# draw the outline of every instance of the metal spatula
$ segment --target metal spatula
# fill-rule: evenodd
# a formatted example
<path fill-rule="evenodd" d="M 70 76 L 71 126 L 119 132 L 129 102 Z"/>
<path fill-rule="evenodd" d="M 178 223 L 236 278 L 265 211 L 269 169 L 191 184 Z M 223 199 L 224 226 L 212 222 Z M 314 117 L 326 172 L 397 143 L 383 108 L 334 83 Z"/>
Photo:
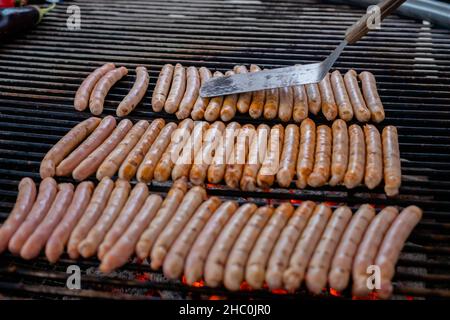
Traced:
<path fill-rule="evenodd" d="M 344 39 L 334 51 L 322 62 L 305 65 L 299 65 L 262 71 L 253 73 L 239 74 L 211 79 L 201 86 L 200 93 L 201 97 L 210 97 L 252 91 L 297 85 L 320 82 L 325 76 L 339 56 L 347 44 L 353 44 L 369 32 L 368 21 L 373 18 L 372 14 L 368 13 L 347 29 Z M 377 6 L 379 7 L 380 21 L 401 5 L 405 0 L 384 0 Z"/>

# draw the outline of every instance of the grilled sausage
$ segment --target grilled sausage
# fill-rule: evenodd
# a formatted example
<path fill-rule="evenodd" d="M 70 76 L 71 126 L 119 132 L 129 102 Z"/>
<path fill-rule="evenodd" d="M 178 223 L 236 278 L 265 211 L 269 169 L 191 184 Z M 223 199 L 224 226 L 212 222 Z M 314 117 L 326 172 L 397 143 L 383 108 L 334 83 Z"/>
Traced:
<path fill-rule="evenodd" d="M 85 211 L 89 203 L 94 188 L 94 184 L 88 180 L 79 184 L 76 189 L 69 207 L 68 208 L 66 213 L 51 235 L 46 244 L 45 253 L 47 258 L 51 263 L 55 263 L 59 258 L 63 252 L 72 231 Z"/>
<path fill-rule="evenodd" d="M 248 156 L 248 160 L 245 165 L 240 183 L 241 189 L 245 191 L 255 191 L 257 184 L 257 175 L 264 160 L 267 150 L 268 139 L 270 132 L 270 127 L 264 124 L 258 126 L 255 137 L 254 137 L 250 146 Z"/>
<path fill-rule="evenodd" d="M 195 282 L 200 280 L 203 274 L 203 270 L 205 265 L 205 261 L 211 248 L 222 230 L 232 215 L 234 214 L 238 207 L 237 203 L 233 201 L 228 201 L 221 204 L 221 206 L 217 208 L 213 215 L 200 233 L 192 246 L 191 250 L 187 256 L 184 268 L 184 276 L 185 274 L 187 284 L 191 285 Z"/>
<path fill-rule="evenodd" d="M 39 186 L 39 191 L 36 200 L 28 214 L 23 222 L 19 227 L 10 240 L 8 244 L 8 248 L 11 253 L 18 255 L 21 251 L 24 244 L 35 229 L 45 217 L 52 204 L 57 192 L 57 182 L 52 178 L 49 177 L 42 180 Z"/>
<path fill-rule="evenodd" d="M 382 148 L 381 139 L 380 134 L 376 127 L 372 125 L 365 125 L 364 130 L 366 149 L 366 163 L 364 180 L 366 185 L 369 189 L 373 189 L 381 182 L 382 178 L 383 171 Z"/>
<path fill-rule="evenodd" d="M 114 176 L 125 159 L 143 135 L 149 125 L 148 121 L 144 120 L 141 120 L 132 127 L 124 138 L 110 154 L 105 159 L 97 170 L 96 177 L 99 181 L 106 176 L 110 177 Z"/>
<path fill-rule="evenodd" d="M 266 267 L 272 250 L 276 243 L 281 232 L 294 210 L 293 206 L 289 202 L 285 202 L 276 208 L 272 216 L 262 231 L 255 244 L 251 252 L 247 262 L 245 278 L 248 284 L 253 288 L 258 289 L 262 288 L 264 282 Z"/>
<path fill-rule="evenodd" d="M 161 196 L 153 194 L 147 197 L 147 199 L 137 215 L 121 237 L 117 241 L 111 249 L 107 252 L 102 261 L 99 268 L 103 272 L 109 272 L 125 264 L 133 253 L 136 243 L 144 230 L 149 224 L 160 207 L 162 200 Z"/>
<path fill-rule="evenodd" d="M 162 68 L 159 74 L 158 80 L 153 91 L 152 100 L 152 109 L 156 112 L 160 112 L 163 108 L 165 104 L 171 86 L 174 69 L 173 65 L 169 64 L 165 64 Z"/>
<path fill-rule="evenodd" d="M 41 163 L 40 168 L 40 175 L 42 179 L 49 177 L 53 177 L 55 174 L 56 168 L 65 157 L 89 135 L 90 135 L 99 124 L 101 119 L 95 117 L 91 117 L 83 121 L 75 126 L 48 151 Z"/>
<path fill-rule="evenodd" d="M 284 139 L 284 127 L 280 124 L 273 126 L 270 132 L 269 143 L 267 147 L 266 156 L 257 175 L 257 183 L 259 187 L 264 188 L 269 188 L 273 183 L 275 179 L 275 176 L 278 171 L 280 163 L 280 156 L 282 151 L 282 147 Z"/>
<path fill-rule="evenodd" d="M 225 182 L 229 187 L 234 188 L 238 187 L 243 172 L 244 166 L 247 160 L 249 148 L 251 144 L 255 134 L 255 129 L 253 125 L 247 124 L 240 129 L 235 146 L 229 159 L 229 164 L 227 164 L 225 173 L 224 177 Z"/>
<path fill-rule="evenodd" d="M 116 128 L 108 138 L 96 149 L 75 168 L 72 174 L 73 178 L 78 181 L 83 180 L 87 178 L 97 171 L 99 167 L 105 159 L 114 149 L 126 135 L 133 126 L 131 120 L 125 119 L 120 122 Z"/>
<path fill-rule="evenodd" d="M 293 114 L 292 115 L 294 121 L 298 123 L 299 123 L 308 117 L 308 100 L 306 90 L 304 85 L 300 85 L 298 86 L 294 86 L 292 87 L 294 98 Z"/>
<path fill-rule="evenodd" d="M 147 69 L 143 66 L 137 66 L 136 69 L 136 79 L 134 84 L 130 91 L 120 103 L 116 111 L 117 117 L 123 117 L 127 115 L 133 111 L 142 99 L 146 92 L 149 85 L 149 75 Z"/>
<path fill-rule="evenodd" d="M 33 205 L 36 198 L 36 186 L 33 180 L 29 178 L 23 178 L 20 182 L 18 186 L 18 193 L 16 201 L 13 209 L 4 223 L 0 227 L 0 254 L 7 248 L 9 241 L 25 219 L 29 213 Z"/>
<path fill-rule="evenodd" d="M 157 164 L 170 142 L 172 134 L 177 127 L 176 123 L 172 122 L 167 124 L 161 131 L 147 153 L 144 159 L 140 165 L 137 172 L 137 181 L 149 183 L 153 178 L 154 170 Z"/>
<path fill-rule="evenodd" d="M 138 183 L 131 191 L 129 196 L 118 217 L 114 222 L 112 226 L 106 234 L 105 237 L 99 247 L 98 252 L 98 256 L 99 260 L 103 260 L 105 256 L 114 245 L 122 234 L 123 234 L 135 217 L 144 204 L 145 200 L 148 196 L 149 193 L 147 185 L 144 183 Z"/>
<path fill-rule="evenodd" d="M 249 110 L 250 105 L 252 98 L 252 92 L 244 92 L 239 94 L 237 104 L 237 110 L 241 113 L 247 113 Z M 243 65 L 239 65 L 241 66 L 235 66 L 233 71 L 237 74 L 244 74 L 248 72 L 247 68 Z"/>
<path fill-rule="evenodd" d="M 265 279 L 268 285 L 271 290 L 282 288 L 283 284 L 283 274 L 288 266 L 290 258 L 295 246 L 307 223 L 315 207 L 315 203 L 311 201 L 304 201 L 295 211 L 285 227 L 282 231 L 279 238 L 272 251 L 268 262 Z"/>
<path fill-rule="evenodd" d="M 347 169 L 349 153 L 349 142 L 347 126 L 344 120 L 338 119 L 333 122 L 332 129 L 332 134 L 333 140 L 331 170 L 331 177 L 329 181 L 329 186 L 335 186 L 339 184 L 343 181 Z"/>
<path fill-rule="evenodd" d="M 236 240 L 241 233 L 241 231 L 244 227 L 257 208 L 256 204 L 250 203 L 246 203 L 238 208 L 221 232 L 210 251 L 206 260 L 204 272 L 204 277 L 206 284 L 210 287 L 217 287 L 223 280 L 225 265 L 229 254 Z"/>
<path fill-rule="evenodd" d="M 409 206 L 402 211 L 394 221 L 384 237 L 375 260 L 375 265 L 379 266 L 381 277 L 381 289 L 377 291 L 380 298 L 386 299 L 391 295 L 393 290 L 391 281 L 395 273 L 395 267 L 402 249 L 405 243 L 415 226 L 418 224 L 422 217 L 422 210 L 415 206 Z"/>
<path fill-rule="evenodd" d="M 398 136 L 396 127 L 392 126 L 388 126 L 383 129 L 382 135 L 383 157 L 384 171 L 385 193 L 389 196 L 395 196 L 398 194 L 401 183 L 401 170 L 400 153 L 398 140 Z"/>
<path fill-rule="evenodd" d="M 349 161 L 347 171 L 344 177 L 344 185 L 350 189 L 355 187 L 361 183 L 363 179 L 364 175 L 366 152 L 364 137 L 363 131 L 360 126 L 354 124 L 349 127 Z"/>
<path fill-rule="evenodd" d="M 188 118 L 180 122 L 176 130 L 173 132 L 170 143 L 159 160 L 155 168 L 154 173 L 154 179 L 161 182 L 163 181 L 167 181 L 183 147 L 188 141 L 194 126 L 194 121 Z"/>
<path fill-rule="evenodd" d="M 317 138 L 315 152 L 315 159 L 313 171 L 312 171 L 307 180 L 309 185 L 313 187 L 319 187 L 324 185 L 328 180 L 330 175 L 332 143 L 332 135 L 331 131 L 329 127 L 325 125 L 320 125 L 322 126 L 317 127 Z"/>
<path fill-rule="evenodd" d="M 225 126 L 222 121 L 217 121 L 212 124 L 207 132 L 206 131 L 205 137 L 201 151 L 199 151 L 195 158 L 189 174 L 190 180 L 194 185 L 200 185 L 204 183 L 207 175 L 207 171 L 210 164 L 215 151 L 222 137 L 223 131 L 225 130 Z"/>
<path fill-rule="evenodd" d="M 186 87 L 186 71 L 184 67 L 180 64 L 176 64 L 174 70 L 172 82 L 169 94 L 165 102 L 164 106 L 164 110 L 168 113 L 173 114 L 178 110 L 180 103 L 184 95 Z"/>
<path fill-rule="evenodd" d="M 224 98 L 222 107 L 220 112 L 220 116 L 221 120 L 226 122 L 229 121 L 234 118 L 234 117 L 236 113 L 236 106 L 238 99 L 238 94 L 229 94 L 231 95 L 226 95 Z M 224 76 L 230 76 L 235 74 L 234 71 L 227 71 Z"/>
<path fill-rule="evenodd" d="M 178 119 L 185 119 L 190 115 L 194 105 L 197 99 L 199 94 L 200 84 L 200 77 L 198 71 L 196 67 L 191 66 L 187 68 L 186 75 L 186 90 L 183 98 L 180 103 L 178 110 L 175 114 Z"/>
<path fill-rule="evenodd" d="M 215 152 L 214 157 L 211 163 L 208 168 L 207 176 L 210 183 L 219 183 L 224 177 L 226 168 L 233 151 L 235 144 L 235 140 L 239 133 L 240 129 L 240 125 L 236 122 L 230 122 L 227 126 L 220 142 Z"/>
<path fill-rule="evenodd" d="M 206 108 L 204 115 L 204 119 L 211 122 L 217 120 L 219 117 L 221 109 L 223 104 L 224 98 L 224 96 L 216 96 L 218 97 L 214 97 L 210 98 L 209 102 Z M 223 73 L 217 71 L 213 73 L 213 78 L 223 77 Z"/>
<path fill-rule="evenodd" d="M 103 111 L 105 98 L 110 90 L 115 84 L 117 82 L 122 78 L 128 74 L 128 69 L 124 67 L 120 67 L 107 72 L 107 73 L 99 79 L 91 93 L 89 101 L 89 107 L 92 114 L 96 115 L 100 115 Z"/>
<path fill-rule="evenodd" d="M 95 189 L 88 206 L 70 236 L 67 247 L 68 254 L 73 259 L 79 258 L 78 244 L 84 239 L 96 222 L 103 211 L 113 189 L 114 183 L 109 177 L 105 177 L 100 182 Z"/>
<path fill-rule="evenodd" d="M 190 220 L 183 229 L 169 250 L 164 260 L 163 267 L 164 276 L 170 279 L 176 279 L 180 277 L 183 271 L 186 257 L 190 250 L 198 235 L 202 230 L 206 223 L 221 204 L 221 200 L 216 197 L 211 197 L 200 205 Z"/>
<path fill-rule="evenodd" d="M 370 120 L 371 114 L 366 105 L 359 87 L 357 79 L 357 74 L 352 68 L 344 76 L 344 81 L 346 89 L 350 99 L 354 114 L 356 118 L 359 122 L 366 122 Z"/>
<path fill-rule="evenodd" d="M 29 260 L 37 257 L 56 227 L 63 217 L 72 199 L 74 187 L 69 183 L 63 183 L 58 185 L 59 190 L 46 216 L 36 228 L 21 248 L 20 254 L 23 259 Z"/>
<path fill-rule="evenodd" d="M 175 213 L 181 202 L 187 190 L 187 180 L 185 177 L 174 182 L 155 217 L 147 228 L 143 233 L 136 245 L 136 254 L 141 259 L 146 259 L 149 255 L 154 243 L 161 232 Z"/>
<path fill-rule="evenodd" d="M 374 75 L 368 71 L 364 71 L 359 74 L 359 78 L 361 81 L 362 86 L 362 90 L 366 104 L 371 113 L 371 120 L 378 123 L 384 120 L 385 116 L 385 111 L 377 90 L 376 81 Z"/>
<path fill-rule="evenodd" d="M 264 206 L 266 207 L 261 207 L 256 210 L 243 229 L 232 248 L 227 260 L 224 275 L 224 285 L 228 290 L 235 291 L 239 289 L 241 284 L 244 279 L 245 266 L 246 266 L 248 257 L 254 245 L 260 234 L 273 212 L 273 207 Z"/>
<path fill-rule="evenodd" d="M 298 157 L 296 166 L 297 180 L 296 184 L 298 188 L 302 189 L 306 187 L 309 176 L 313 170 L 314 164 L 314 156 L 316 141 L 316 128 L 315 124 L 311 119 L 307 118 L 308 119 L 303 120 L 300 126 L 300 144 Z"/>
<path fill-rule="evenodd" d="M 305 86 L 307 94 L 309 112 L 315 115 L 317 115 L 321 109 L 321 97 L 318 84 L 316 83 L 312 83 L 314 84 L 306 84 Z"/>
<path fill-rule="evenodd" d="M 330 75 L 328 72 L 323 79 L 319 83 L 319 88 L 321 96 L 321 102 L 322 112 L 326 119 L 330 121 L 334 120 L 338 113 L 338 108 L 335 101 L 331 84 L 330 79 Z"/>
<path fill-rule="evenodd" d="M 353 117 L 353 110 L 351 102 L 346 89 L 343 77 L 339 71 L 335 70 L 331 75 L 330 79 L 332 88 L 334 95 L 338 108 L 339 117 L 345 121 L 350 121 Z"/>
<path fill-rule="evenodd" d="M 131 187 L 128 181 L 119 179 L 115 182 L 115 186 L 101 215 L 87 234 L 84 240 L 81 241 L 78 246 L 78 252 L 85 258 L 95 255 L 99 246 L 103 240 L 106 234 L 111 227 L 127 201 Z"/>
<path fill-rule="evenodd" d="M 101 78 L 107 73 L 112 70 L 115 69 L 115 65 L 112 63 L 107 63 L 93 71 L 90 75 L 84 79 L 82 83 L 78 89 L 75 96 L 74 102 L 74 106 L 76 110 L 80 111 L 84 111 L 88 107 L 89 101 L 90 96 L 96 84 L 99 80 Z"/>
<path fill-rule="evenodd" d="M 375 261 L 378 250 L 388 229 L 398 214 L 398 210 L 393 207 L 386 207 L 379 213 L 375 217 L 370 223 L 357 250 L 353 264 L 352 274 L 353 276 L 353 285 L 352 294 L 356 296 L 367 296 L 369 293 L 369 289 L 367 283 L 368 276 L 367 271 L 368 266 L 373 265 Z"/>
<path fill-rule="evenodd" d="M 133 148 L 121 165 L 119 169 L 119 178 L 126 180 L 131 180 L 134 176 L 139 166 L 158 135 L 165 124 L 165 121 L 162 119 L 157 119 L 152 122 L 138 142 Z"/>
<path fill-rule="evenodd" d="M 265 99 L 264 110 L 263 114 L 265 119 L 273 119 L 277 116 L 278 112 L 279 102 L 279 92 L 278 88 L 273 88 L 275 89 L 267 89 L 265 92 Z"/>
<path fill-rule="evenodd" d="M 151 258 L 151 268 L 155 270 L 159 269 L 172 245 L 180 233 L 201 203 L 205 201 L 206 197 L 206 193 L 205 189 L 197 186 L 192 188 L 187 192 L 177 210 L 166 226 L 161 232 L 155 242 L 150 254 Z"/>
<path fill-rule="evenodd" d="M 203 119 L 205 110 L 209 102 L 210 98 L 202 97 L 199 95 L 193 107 L 191 114 L 192 119 L 195 120 L 199 120 Z M 199 68 L 199 72 L 201 85 L 202 85 L 213 76 L 210 70 L 204 67 L 200 67 L 202 68 Z"/>
<path fill-rule="evenodd" d="M 193 132 L 189 138 L 189 140 L 184 145 L 180 155 L 176 161 L 171 174 L 173 180 L 183 177 L 188 177 L 190 169 L 194 160 L 196 156 L 201 150 L 204 134 L 209 127 L 209 124 L 206 122 L 196 122 L 194 126 Z"/>
<path fill-rule="evenodd" d="M 327 283 L 328 273 L 335 250 L 346 227 L 352 216 L 352 212 L 347 206 L 343 206 L 336 209 L 331 216 L 331 217 L 309 263 L 305 279 L 306 285 L 311 292 L 318 295 Z"/>
<path fill-rule="evenodd" d="M 279 88 L 279 101 L 278 116 L 282 121 L 287 122 L 292 118 L 294 99 L 294 95 L 292 87 L 282 87 L 284 88 Z"/>
<path fill-rule="evenodd" d="M 296 166 L 296 161 L 298 157 L 298 151 L 300 139 L 299 126 L 294 124 L 291 124 L 286 127 L 284 137 L 283 148 L 281 156 L 280 165 L 279 169 L 277 173 L 277 180 L 278 184 L 282 187 L 288 187 L 292 181 L 295 174 Z"/>
<path fill-rule="evenodd" d="M 306 227 L 296 245 L 289 261 L 289 265 L 283 275 L 284 288 L 289 291 L 292 292 L 299 288 L 304 278 L 305 272 L 311 257 L 332 213 L 330 208 L 324 204 L 318 204 L 315 208 L 313 213 Z"/>
<path fill-rule="evenodd" d="M 328 279 L 330 287 L 336 290 L 341 291 L 347 287 L 351 272 L 353 261 L 357 250 L 360 243 L 369 224 L 375 215 L 375 211 L 369 204 L 363 204 L 359 208 L 353 216 L 342 237 L 336 250 L 332 262 Z"/>
<path fill-rule="evenodd" d="M 258 118 L 262 115 L 264 107 L 265 101 L 265 90 L 258 90 L 260 91 L 256 91 L 252 92 L 252 97 L 248 112 L 249 112 L 250 117 L 254 118 Z M 258 66 L 253 64 L 251 65 L 250 66 L 250 72 L 258 72 L 262 69 Z"/>
<path fill-rule="evenodd" d="M 107 139 L 116 126 L 116 120 L 111 116 L 106 116 L 100 123 L 88 138 L 73 151 L 56 167 L 56 176 L 66 176 L 70 175 L 75 168 L 98 147 Z"/>

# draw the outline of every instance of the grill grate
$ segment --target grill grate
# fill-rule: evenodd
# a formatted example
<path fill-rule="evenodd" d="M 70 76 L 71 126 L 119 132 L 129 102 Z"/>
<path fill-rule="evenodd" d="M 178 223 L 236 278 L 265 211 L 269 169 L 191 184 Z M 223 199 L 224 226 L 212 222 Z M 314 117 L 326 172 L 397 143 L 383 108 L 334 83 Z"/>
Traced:
<path fill-rule="evenodd" d="M 216 1 L 209 0 L 137 1 L 114 0 L 110 1 L 76 1 L 57 6 L 35 30 L 2 44 L 0 50 L 0 221 L 6 218 L 13 205 L 19 179 L 26 176 L 38 179 L 39 164 L 47 150 L 77 123 L 90 115 L 86 112 L 76 112 L 73 108 L 73 95 L 86 75 L 105 62 L 121 63 L 131 70 L 138 64 L 144 64 L 150 71 L 150 87 L 144 102 L 129 116 L 133 120 L 163 118 L 176 122 L 175 116 L 151 112 L 150 99 L 160 68 L 166 63 L 202 66 L 221 71 L 231 69 L 234 65 L 255 63 L 267 68 L 314 62 L 324 59 L 340 41 L 347 27 L 360 17 L 363 10 L 311 0 L 262 1 L 258 0 Z M 369 192 L 364 187 L 352 189 L 323 187 L 319 189 L 291 190 L 274 188 L 260 192 L 245 193 L 219 185 L 208 185 L 210 194 L 261 204 L 276 203 L 283 199 L 329 201 L 333 204 L 346 203 L 352 206 L 367 202 L 374 203 L 379 209 L 386 205 L 420 205 L 424 210 L 424 218 L 410 238 L 401 257 L 396 278 L 396 299 L 409 296 L 431 298 L 450 297 L 450 181 L 450 32 L 413 20 L 390 16 L 383 23 L 383 29 L 373 31 L 361 41 L 346 48 L 334 67 L 343 72 L 353 67 L 356 71 L 368 70 L 375 74 L 387 117 L 381 126 L 392 124 L 398 127 L 404 177 L 399 198 L 387 200 L 381 187 Z M 0 256 L 0 294 L 10 297 L 49 298 L 105 298 L 128 299 L 229 297 L 240 299 L 254 297 L 313 298 L 301 292 L 294 295 L 280 295 L 262 291 L 232 293 L 201 287 L 189 288 L 179 283 L 167 283 L 159 273 L 153 273 L 145 266 L 133 263 L 126 266 L 106 280 L 97 276 L 94 271 L 99 262 L 94 260 L 72 261 L 65 259 L 53 266 L 40 259 L 28 263 L 6 253 Z M 117 105 L 133 84 L 133 77 L 128 77 L 118 83 L 105 100 L 105 114 L 114 114 Z M 87 275 L 81 291 L 65 289 L 66 266 L 77 263 Z M 67 5 L 79 5 L 81 9 L 81 30 L 69 31 L 66 26 Z M 238 115 L 234 120 L 244 123 L 262 123 L 245 115 Z M 153 184 L 153 190 L 166 193 L 171 183 Z M 316 122 L 323 122 L 324 118 L 316 117 Z"/>

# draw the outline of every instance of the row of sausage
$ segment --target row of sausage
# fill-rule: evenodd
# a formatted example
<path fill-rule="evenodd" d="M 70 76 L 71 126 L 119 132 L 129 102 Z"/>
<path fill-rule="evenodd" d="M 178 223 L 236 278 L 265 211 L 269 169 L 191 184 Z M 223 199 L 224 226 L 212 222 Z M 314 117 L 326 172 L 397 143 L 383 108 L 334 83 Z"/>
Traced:
<path fill-rule="evenodd" d="M 264 124 L 257 127 L 248 124 L 241 126 L 234 121 L 226 125 L 218 120 L 210 125 L 206 122 L 184 119 L 178 126 L 172 122 L 165 124 L 164 120 L 158 118 L 149 124 L 145 119 L 134 124 L 128 119 L 122 120 L 116 127 L 116 121 L 111 115 L 102 120 L 92 117 L 82 122 L 69 131 L 44 157 L 40 167 L 41 178 L 72 175 L 75 180 L 83 180 L 96 173 L 98 180 L 106 176 L 113 177 L 116 173 L 122 179 L 129 180 L 136 176 L 138 181 L 145 182 L 175 180 L 183 176 L 188 177 L 193 184 L 200 185 L 206 182 L 218 184 L 223 181 L 230 187 L 252 192 L 258 188 L 270 188 L 276 181 L 280 187 L 289 187 L 296 177 L 297 188 L 313 187 L 343 185 L 350 189 L 364 183 L 370 190 L 379 185 L 384 177 L 385 191 L 388 196 L 397 196 L 401 182 L 401 169 L 398 139 L 396 128 L 392 126 L 385 127 L 381 135 L 375 126 L 366 123 L 363 130 L 359 125 L 354 124 L 348 127 L 342 119 L 335 120 L 331 127 L 324 125 L 316 126 L 308 117 L 300 125 L 290 124 L 284 128 L 281 124 L 270 127 Z"/>
<path fill-rule="evenodd" d="M 305 282 L 308 289 L 317 295 L 328 285 L 339 291 L 344 290 L 352 279 L 354 296 L 365 296 L 371 292 L 367 279 L 372 275 L 369 267 L 378 266 L 380 286 L 376 289 L 380 298 L 388 298 L 392 292 L 392 280 L 400 252 L 409 235 L 422 216 L 422 211 L 416 206 L 407 207 L 399 215 L 396 207 L 387 207 L 377 214 L 370 205 L 363 205 L 354 213 L 344 205 L 333 211 L 326 205 L 304 200 L 296 209 L 288 201 L 276 207 L 268 206 L 258 207 L 250 202 L 240 206 L 234 201 L 222 201 L 216 197 L 208 197 L 205 190 L 198 186 L 188 189 L 186 179 L 176 180 L 164 199 L 159 195 L 151 194 L 144 183 L 138 183 L 133 189 L 127 181 L 104 178 L 94 190 L 93 182 L 82 182 L 76 188 L 70 183 L 57 184 L 51 177 L 42 181 L 37 192 L 34 182 L 26 177 L 19 183 L 19 192 L 14 209 L 0 229 L 0 253 L 7 248 L 14 254 L 19 254 L 25 259 L 33 259 L 43 248 L 49 261 L 56 262 L 66 249 L 71 258 L 98 256 L 101 261 L 100 271 L 109 272 L 125 264 L 135 254 L 142 259 L 149 259 L 151 268 L 155 270 L 162 268 L 164 275 L 171 279 L 179 279 L 184 275 L 187 283 L 192 284 L 203 279 L 209 287 L 216 287 L 223 284 L 228 290 L 239 290 L 244 280 L 254 289 L 262 288 L 265 282 L 270 289 L 284 289 L 293 292 Z"/>
<path fill-rule="evenodd" d="M 128 74 L 128 69 L 122 66 L 117 68 L 113 63 L 107 63 L 92 72 L 81 84 L 76 93 L 74 100 L 74 106 L 77 111 L 84 111 L 88 106 L 92 114 L 99 115 L 103 112 L 105 97 L 113 86 L 122 78 Z M 149 83 L 149 75 L 147 69 L 143 66 L 136 67 L 136 77 L 134 85 L 129 92 L 120 103 L 116 110 L 117 116 L 124 117 L 134 110 L 137 105 L 142 99 L 147 91 Z"/>
<path fill-rule="evenodd" d="M 350 121 L 354 117 L 361 122 L 375 121 L 380 123 L 385 117 L 384 108 L 378 93 L 375 78 L 372 73 L 365 71 L 358 74 L 353 70 L 349 70 L 344 76 L 337 70 L 327 75 L 320 83 L 265 90 L 210 98 L 203 98 L 199 96 L 199 90 L 201 85 L 210 78 L 224 76 L 221 72 L 217 71 L 213 74 L 206 68 L 184 67 L 180 64 L 173 65 L 165 64 L 162 69 L 153 92 L 152 107 L 155 112 L 164 111 L 176 115 L 178 119 L 184 119 L 190 116 L 195 120 L 204 119 L 211 122 L 220 119 L 224 121 L 231 121 L 237 112 L 247 113 L 253 118 L 275 119 L 277 117 L 282 121 L 291 121 L 300 122 L 308 117 L 308 113 L 316 115 L 321 111 L 327 120 L 332 121 L 338 117 L 346 121 Z M 232 70 L 226 72 L 225 76 L 249 72 L 245 66 L 239 65 Z M 261 70 L 257 65 L 250 65 L 250 72 L 257 72 Z M 358 77 L 361 82 L 361 90 L 358 82 Z"/>

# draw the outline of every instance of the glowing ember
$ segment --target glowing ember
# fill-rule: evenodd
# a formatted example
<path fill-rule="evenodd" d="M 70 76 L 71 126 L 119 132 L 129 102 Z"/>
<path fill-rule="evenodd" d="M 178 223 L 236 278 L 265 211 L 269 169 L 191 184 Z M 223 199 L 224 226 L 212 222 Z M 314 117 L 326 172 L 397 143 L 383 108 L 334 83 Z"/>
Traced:
<path fill-rule="evenodd" d="M 292 199 L 288 200 L 292 203 L 290 204 L 300 204 L 304 201 L 301 200 Z"/>
<path fill-rule="evenodd" d="M 209 300 L 225 300 L 226 298 L 222 296 L 213 295 L 209 297 Z"/>
<path fill-rule="evenodd" d="M 288 291 L 283 289 L 275 289 L 271 291 L 273 294 L 280 294 L 278 295 L 288 294 Z"/>
<path fill-rule="evenodd" d="M 250 286 L 247 282 L 244 281 L 241 285 L 240 288 L 240 290 L 245 291 L 250 291 L 252 290 Z"/>
<path fill-rule="evenodd" d="M 340 295 L 341 297 L 341 293 L 338 291 L 332 288 L 331 287 L 329 291 L 331 295 L 339 297 Z"/>
<path fill-rule="evenodd" d="M 136 280 L 143 282 L 150 280 L 149 279 L 149 274 L 147 273 L 143 273 L 141 274 L 137 274 L 135 278 L 136 278 Z"/>
<path fill-rule="evenodd" d="M 204 281 L 197 281 L 199 282 L 195 282 L 191 285 L 194 287 L 203 287 L 204 285 Z"/>

